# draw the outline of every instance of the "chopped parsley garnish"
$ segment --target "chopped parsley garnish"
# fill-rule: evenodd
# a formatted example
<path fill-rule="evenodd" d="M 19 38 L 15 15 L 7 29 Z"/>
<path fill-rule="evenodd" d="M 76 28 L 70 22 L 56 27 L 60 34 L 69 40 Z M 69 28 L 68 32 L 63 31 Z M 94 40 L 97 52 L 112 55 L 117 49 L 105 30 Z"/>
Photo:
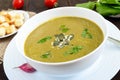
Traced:
<path fill-rule="evenodd" d="M 63 54 L 66 56 L 69 55 L 76 54 L 81 50 L 83 49 L 83 46 L 74 46 Z"/>
<path fill-rule="evenodd" d="M 87 31 L 89 30 L 85 28 L 82 33 L 83 34 L 81 34 L 83 38 L 87 38 L 92 39 L 93 37 L 91 33 Z"/>
<path fill-rule="evenodd" d="M 47 36 L 43 38 L 38 41 L 37 43 L 44 43 L 49 40 L 53 38 L 51 36 Z"/>
<path fill-rule="evenodd" d="M 65 26 L 67 25 L 61 25 L 59 29 L 64 33 L 65 33 L 70 29 Z"/>
<path fill-rule="evenodd" d="M 46 53 L 41 55 L 41 58 L 50 58 L 51 56 L 51 52 L 49 51 L 47 52 Z"/>

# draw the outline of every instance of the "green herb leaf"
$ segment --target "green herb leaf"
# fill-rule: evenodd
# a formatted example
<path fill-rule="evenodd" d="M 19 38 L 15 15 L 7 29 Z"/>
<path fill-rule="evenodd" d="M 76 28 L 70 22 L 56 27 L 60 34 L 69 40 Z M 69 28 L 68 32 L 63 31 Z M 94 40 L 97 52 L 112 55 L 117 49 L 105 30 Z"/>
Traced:
<path fill-rule="evenodd" d="M 67 25 L 62 25 L 61 24 L 60 29 L 63 33 L 65 33 L 70 29 L 65 26 Z"/>
<path fill-rule="evenodd" d="M 113 5 L 115 6 L 110 6 L 116 9 L 120 9 L 120 5 Z"/>
<path fill-rule="evenodd" d="M 105 4 L 112 4 L 113 5 L 114 4 L 118 4 L 116 5 L 120 4 L 119 0 L 99 0 L 100 3 Z"/>
<path fill-rule="evenodd" d="M 83 46 L 73 46 L 72 48 L 64 53 L 64 56 L 66 56 L 78 53 L 79 51 L 83 49 Z"/>
<path fill-rule="evenodd" d="M 87 34 L 87 38 L 92 39 L 93 38 L 91 34 L 89 34 L 91 33 Z"/>
<path fill-rule="evenodd" d="M 91 33 L 88 32 L 88 29 L 85 28 L 82 33 L 83 34 L 81 34 L 83 38 L 87 38 L 92 39 L 93 38 L 91 34 Z"/>
<path fill-rule="evenodd" d="M 88 31 L 88 29 L 84 29 L 82 33 L 82 37 L 85 38 Z"/>
<path fill-rule="evenodd" d="M 72 53 L 77 53 L 84 47 L 80 46 L 74 46 L 72 49 Z"/>
<path fill-rule="evenodd" d="M 120 14 L 120 9 L 114 8 L 112 4 L 111 6 L 107 4 L 103 4 L 97 3 L 96 6 L 96 11 L 102 15 L 105 16 L 115 15 Z"/>
<path fill-rule="evenodd" d="M 51 52 L 49 51 L 47 52 L 46 53 L 41 55 L 41 58 L 50 58 L 51 56 Z"/>
<path fill-rule="evenodd" d="M 90 9 L 94 9 L 95 7 L 96 2 L 93 2 L 89 1 L 89 2 L 78 4 L 76 4 L 76 7 L 82 7 Z"/>
<path fill-rule="evenodd" d="M 53 38 L 51 36 L 47 36 L 47 37 L 41 39 L 36 43 L 44 43 L 49 40 Z"/>
<path fill-rule="evenodd" d="M 99 0 L 95 1 L 90 1 L 85 3 L 77 4 L 74 6 L 81 7 L 82 7 L 94 10 L 100 14 L 104 16 L 109 16 L 113 15 L 111 16 L 115 15 L 120 14 L 120 0 Z"/>

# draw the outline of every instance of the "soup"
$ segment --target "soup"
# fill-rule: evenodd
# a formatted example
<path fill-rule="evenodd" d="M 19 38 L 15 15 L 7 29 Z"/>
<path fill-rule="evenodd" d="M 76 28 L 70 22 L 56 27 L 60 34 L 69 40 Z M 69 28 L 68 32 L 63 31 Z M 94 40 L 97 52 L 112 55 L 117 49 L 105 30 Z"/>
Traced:
<path fill-rule="evenodd" d="M 41 25 L 40 25 L 34 30 L 33 30 L 27 38 L 25 42 L 24 47 L 25 55 L 35 60 L 45 62 L 63 62 L 73 60 L 84 56 L 88 54 L 98 47 L 101 43 L 102 42 L 104 37 L 102 32 L 98 25 L 91 21 L 90 20 L 78 17 L 73 17 L 68 16 L 64 17 L 60 17 L 52 19 L 46 22 Z"/>

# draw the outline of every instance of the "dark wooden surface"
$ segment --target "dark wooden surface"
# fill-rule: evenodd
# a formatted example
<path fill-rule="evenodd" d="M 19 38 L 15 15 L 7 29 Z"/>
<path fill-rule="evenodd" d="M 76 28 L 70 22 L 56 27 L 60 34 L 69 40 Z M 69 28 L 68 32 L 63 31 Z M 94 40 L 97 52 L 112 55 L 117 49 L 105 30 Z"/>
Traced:
<path fill-rule="evenodd" d="M 33 11 L 37 13 L 41 12 L 42 11 L 49 9 L 48 8 L 44 6 L 44 0 L 25 0 L 25 3 L 23 8 L 21 9 L 24 10 L 29 11 Z M 59 7 L 66 6 L 73 6 L 78 3 L 81 3 L 89 1 L 90 0 L 58 0 Z M 12 4 L 12 0 L 0 0 L 0 10 L 7 9 L 13 9 Z M 106 19 L 110 21 L 114 24 L 120 29 L 120 18 L 114 18 L 106 17 Z M 2 63 L 0 66 L 0 80 L 8 80 L 4 72 L 3 65 Z M 120 71 L 111 79 L 114 80 L 120 80 Z"/>

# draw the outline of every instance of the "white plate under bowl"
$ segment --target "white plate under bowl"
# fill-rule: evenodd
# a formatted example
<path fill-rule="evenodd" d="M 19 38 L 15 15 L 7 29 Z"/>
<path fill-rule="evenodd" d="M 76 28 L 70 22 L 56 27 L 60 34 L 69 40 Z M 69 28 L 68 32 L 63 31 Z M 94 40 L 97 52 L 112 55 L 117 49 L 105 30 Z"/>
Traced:
<path fill-rule="evenodd" d="M 105 44 L 105 48 L 103 52 L 98 60 L 94 65 L 87 69 L 81 72 L 75 76 L 76 75 L 69 77 L 71 76 L 67 77 L 63 76 L 64 77 L 50 77 L 49 75 L 45 75 L 40 72 L 36 71 L 35 73 L 28 73 L 24 72 L 18 68 L 14 69 L 14 67 L 16 67 L 24 63 L 26 63 L 25 59 L 23 57 L 19 52 L 16 47 L 15 40 L 15 38 L 13 38 L 13 39 L 8 46 L 5 52 L 3 63 L 4 69 L 7 76 L 9 80 L 109 80 L 113 78 L 120 68 L 120 47 L 118 47 L 112 43 L 108 41 Z M 111 36 L 117 39 L 120 39 L 120 36 L 117 35 L 120 35 L 120 32 L 117 27 L 108 21 L 106 20 L 107 25 L 108 23 L 109 32 L 109 36 Z"/>
<path fill-rule="evenodd" d="M 28 20 L 29 19 L 29 15 L 26 11 L 20 10 L 12 10 L 9 12 L 19 13 L 23 14 L 24 18 L 24 22 Z M 3 38 L 9 37 L 10 36 L 16 33 L 17 33 L 20 28 L 14 32 L 13 33 L 2 36 L 0 36 L 0 39 Z"/>

